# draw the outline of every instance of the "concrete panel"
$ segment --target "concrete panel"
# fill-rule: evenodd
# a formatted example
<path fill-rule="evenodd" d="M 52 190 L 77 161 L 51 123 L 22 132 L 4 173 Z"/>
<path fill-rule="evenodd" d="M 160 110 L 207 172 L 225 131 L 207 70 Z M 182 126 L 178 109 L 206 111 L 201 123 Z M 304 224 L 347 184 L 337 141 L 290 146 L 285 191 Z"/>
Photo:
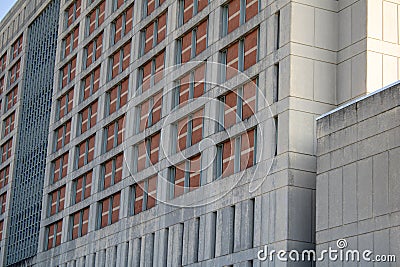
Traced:
<path fill-rule="evenodd" d="M 382 54 L 377 53 L 368 51 L 367 54 L 367 88 L 368 92 L 371 92 L 377 90 L 377 89 L 382 87 L 383 75 L 382 68 L 383 64 L 382 59 Z"/>
<path fill-rule="evenodd" d="M 291 56 L 290 83 L 290 95 L 304 98 L 309 99 L 313 99 L 314 73 L 314 65 L 312 60 L 296 56 Z"/>
<path fill-rule="evenodd" d="M 389 42 L 398 44 L 398 16 L 397 11 L 398 5 L 387 1 L 383 1 L 383 40 Z"/>
<path fill-rule="evenodd" d="M 314 61 L 314 100 L 325 103 L 336 104 L 336 65 L 317 61 Z"/>
<path fill-rule="evenodd" d="M 299 132 L 298 129 L 303 128 L 313 129 L 315 121 L 313 115 L 308 113 L 296 111 L 289 111 L 289 139 L 290 141 L 289 150 L 294 152 L 298 152 L 306 154 L 313 155 L 314 153 L 314 139 L 315 135 L 314 131 L 303 131 Z"/>
<path fill-rule="evenodd" d="M 329 198 L 329 227 L 334 227 L 342 225 L 343 221 L 343 200 L 342 196 L 343 192 L 343 185 L 342 168 L 338 168 L 330 171 L 329 174 L 328 188 L 329 188 L 328 194 Z"/>
<path fill-rule="evenodd" d="M 354 193 L 357 192 L 357 167 L 356 163 L 354 163 L 343 167 L 343 223 L 346 224 L 358 221 L 357 220 L 357 194 Z"/>
<path fill-rule="evenodd" d="M 352 70 L 351 72 L 352 65 L 351 60 L 346 60 L 338 65 L 337 70 L 338 68 L 337 75 L 337 103 L 340 104 L 351 99 L 352 95 Z"/>
<path fill-rule="evenodd" d="M 384 1 L 369 1 L 368 4 L 368 37 L 376 38 L 377 39 L 382 40 L 383 33 L 382 31 L 383 19 L 382 14 L 383 16 L 382 6 Z"/>
<path fill-rule="evenodd" d="M 287 232 L 289 219 L 288 212 L 289 207 L 287 206 L 289 205 L 288 201 L 289 189 L 287 188 L 281 188 L 283 189 L 279 189 L 276 191 L 275 208 L 275 239 L 276 241 L 283 240 L 288 238 L 288 232 Z"/>
<path fill-rule="evenodd" d="M 313 218 L 313 211 L 314 209 L 312 200 L 313 190 L 294 187 L 290 187 L 289 192 L 289 199 L 288 203 L 289 215 L 289 239 L 294 240 L 306 242 L 312 242 L 312 238 L 313 234 L 312 229 L 313 222 L 316 218 Z"/>
<path fill-rule="evenodd" d="M 300 4 L 293 2 L 292 5 L 291 30 L 292 28 L 291 35 L 291 40 L 296 42 L 313 46 L 315 42 L 315 33 L 314 29 L 315 23 L 314 9 L 313 7 Z"/>
<path fill-rule="evenodd" d="M 388 154 L 389 153 L 385 152 L 373 157 L 373 216 L 377 216 L 389 213 L 389 194 L 388 189 L 389 191 L 388 170 Z"/>
<path fill-rule="evenodd" d="M 382 67 L 383 67 L 382 71 L 383 75 L 382 80 L 383 86 L 389 85 L 390 84 L 398 80 L 398 66 L 397 62 L 398 58 L 393 56 L 383 55 L 383 62 Z"/>
<path fill-rule="evenodd" d="M 351 97 L 353 98 L 359 96 L 364 93 L 365 93 L 366 89 L 366 84 L 367 66 L 366 68 L 367 61 L 367 57 L 365 52 L 362 53 L 352 58 L 351 62 L 351 68 L 352 72 L 351 79 Z"/>
<path fill-rule="evenodd" d="M 347 6 L 349 7 L 345 8 L 339 12 L 338 17 L 339 15 L 339 30 L 340 34 L 338 35 L 339 39 L 339 49 L 342 49 L 348 46 L 352 43 L 351 37 L 351 31 L 352 27 L 350 26 L 352 22 L 351 19 L 351 6 Z"/>
<path fill-rule="evenodd" d="M 389 191 L 389 195 L 390 211 L 392 212 L 399 211 L 400 209 L 400 178 L 399 180 L 400 174 L 399 164 L 400 160 L 400 148 L 397 148 L 390 151 L 389 152 L 388 164 L 389 164 L 388 168 L 388 172 L 389 186 L 388 184 Z"/>
<path fill-rule="evenodd" d="M 351 24 L 352 42 L 354 43 L 366 37 L 367 31 L 367 1 L 365 0 L 359 0 L 352 5 L 351 10 Z"/>
<path fill-rule="evenodd" d="M 374 237 L 373 233 L 369 233 L 367 234 L 359 235 L 358 238 L 358 249 L 361 251 L 369 250 L 372 251 L 374 250 Z M 363 261 L 362 265 L 365 266 L 371 267 L 375 265 L 374 264 L 373 262 L 367 262 Z"/>
<path fill-rule="evenodd" d="M 317 8 L 315 8 L 315 46 L 325 49 L 336 51 L 338 50 L 338 46 L 339 40 L 337 37 L 339 33 L 338 30 L 339 30 L 338 17 L 337 13 Z"/>
<path fill-rule="evenodd" d="M 358 203 L 357 201 L 358 211 L 358 219 L 360 220 L 367 219 L 372 217 L 372 158 L 367 158 L 369 159 L 362 160 L 357 163 L 357 195 Z"/>

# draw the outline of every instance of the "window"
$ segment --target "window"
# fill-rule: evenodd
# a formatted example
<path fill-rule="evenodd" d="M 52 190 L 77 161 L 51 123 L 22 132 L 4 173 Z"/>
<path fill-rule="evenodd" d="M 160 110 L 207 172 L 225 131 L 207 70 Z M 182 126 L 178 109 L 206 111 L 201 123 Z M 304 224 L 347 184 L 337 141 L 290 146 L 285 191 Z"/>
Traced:
<path fill-rule="evenodd" d="M 131 189 L 130 214 L 131 216 L 135 215 L 152 208 L 156 205 L 157 187 L 157 176 L 155 176 L 150 178 L 131 186 L 130 191 Z"/>
<path fill-rule="evenodd" d="M 111 38 L 111 44 L 115 44 L 125 36 L 132 30 L 133 24 L 133 5 L 126 10 L 126 11 L 122 13 L 122 15 L 117 18 L 111 25 L 112 29 Z"/>
<path fill-rule="evenodd" d="M 170 192 L 170 198 L 175 198 L 183 194 L 193 190 L 201 186 L 201 155 L 197 155 L 169 169 L 169 176 L 171 189 Z"/>
<path fill-rule="evenodd" d="M 79 34 L 79 27 L 77 27 L 74 29 L 63 39 L 62 44 L 62 58 L 64 58 L 71 54 L 74 49 L 77 48 L 78 44 Z"/>
<path fill-rule="evenodd" d="M 0 208 L 1 206 L 0 212 L 1 212 L 0 214 L 4 214 L 6 209 L 7 199 L 6 201 L 7 197 L 7 192 L 3 193 L 0 197 Z"/>
<path fill-rule="evenodd" d="M 3 130 L 2 137 L 4 137 L 11 133 L 14 130 L 15 114 L 14 112 L 6 118 L 3 123 Z"/>
<path fill-rule="evenodd" d="M 12 147 L 13 138 L 10 138 L 9 140 L 4 143 L 1 147 L 1 160 L 2 164 L 4 162 L 11 157 Z"/>
<path fill-rule="evenodd" d="M 145 129 L 157 123 L 161 119 L 162 97 L 163 92 L 162 91 L 157 94 L 153 96 L 149 99 L 142 103 L 138 109 L 137 110 L 136 129 L 136 133 L 142 132 Z"/>
<path fill-rule="evenodd" d="M 258 59 L 258 29 L 256 29 L 246 35 L 245 37 L 229 46 L 226 50 L 222 52 L 221 57 L 221 64 L 227 67 L 223 66 L 224 70 L 222 71 L 223 75 L 222 80 L 228 80 L 237 74 L 237 71 L 244 71 L 257 63 Z"/>
<path fill-rule="evenodd" d="M 53 161 L 51 164 L 51 174 L 52 172 L 51 179 L 52 179 L 51 182 L 54 183 L 62 179 L 67 176 L 68 160 L 68 152 L 67 152 Z"/>
<path fill-rule="evenodd" d="M 89 43 L 84 49 L 84 56 L 83 65 L 84 69 L 88 68 L 91 64 L 95 62 L 101 55 L 102 54 L 103 32 L 96 36 L 93 41 L 89 42 Z"/>
<path fill-rule="evenodd" d="M 78 135 L 79 135 L 85 132 L 91 128 L 95 125 L 96 125 L 97 119 L 97 114 L 98 104 L 97 100 L 96 100 L 87 107 L 80 112 L 79 111 L 78 118 Z"/>
<path fill-rule="evenodd" d="M 176 129 L 177 151 L 182 151 L 187 148 L 200 142 L 203 136 L 203 121 L 204 115 L 203 117 L 204 110 L 200 109 L 188 117 L 187 117 L 177 122 Z"/>
<path fill-rule="evenodd" d="M 124 116 L 109 124 L 104 130 L 104 147 L 102 151 L 107 152 L 121 144 L 122 142 L 124 131 Z"/>
<path fill-rule="evenodd" d="M 120 200 L 120 192 L 118 192 L 118 193 L 111 196 L 110 197 L 103 200 L 99 203 L 98 220 L 98 229 L 99 229 L 112 224 L 118 221 L 119 220 Z"/>
<path fill-rule="evenodd" d="M 93 135 L 77 146 L 77 151 L 75 161 L 75 168 L 78 169 L 92 161 L 94 157 L 95 136 L 96 135 Z"/>
<path fill-rule="evenodd" d="M 18 86 L 15 86 L 6 96 L 6 111 L 10 110 L 17 102 L 18 96 Z"/>
<path fill-rule="evenodd" d="M 75 0 L 65 11 L 65 28 L 67 28 L 80 16 L 81 12 L 81 0 Z"/>
<path fill-rule="evenodd" d="M 92 171 L 86 173 L 73 181 L 72 188 L 72 205 L 74 205 L 86 199 L 91 195 L 92 177 Z"/>
<path fill-rule="evenodd" d="M 57 108 L 56 117 L 58 120 L 65 116 L 66 115 L 72 110 L 73 104 L 73 89 L 72 89 L 69 91 L 57 100 Z"/>
<path fill-rule="evenodd" d="M 223 7 L 222 20 L 222 32 L 223 36 L 228 34 L 258 14 L 259 10 L 259 0 L 233 0 Z"/>
<path fill-rule="evenodd" d="M 159 147 L 161 134 L 159 132 L 148 138 L 143 142 L 136 145 L 134 151 L 135 155 L 134 169 L 137 173 L 152 165 L 154 165 L 158 162 L 159 158 Z"/>
<path fill-rule="evenodd" d="M 2 72 L 6 69 L 7 61 L 7 54 L 5 53 L 0 59 L 0 72 Z"/>
<path fill-rule="evenodd" d="M 111 56 L 110 61 L 109 80 L 113 79 L 114 78 L 128 68 L 128 67 L 130 63 L 130 57 L 131 43 L 129 42 L 119 49 L 115 54 Z"/>
<path fill-rule="evenodd" d="M 75 78 L 76 68 L 76 56 L 70 60 L 60 71 L 60 85 L 59 83 L 60 89 L 66 88 L 65 87 Z"/>
<path fill-rule="evenodd" d="M 149 15 L 158 7 L 162 5 L 165 1 L 166 0 L 144 0 L 143 3 L 143 18 Z"/>
<path fill-rule="evenodd" d="M 205 20 L 198 25 L 198 26 L 182 36 L 178 41 L 177 60 L 177 64 L 182 64 L 187 62 L 204 51 L 207 47 L 207 30 L 208 20 Z"/>
<path fill-rule="evenodd" d="M 5 88 L 4 86 L 5 84 L 4 80 L 5 82 L 5 77 L 4 76 L 0 78 L 0 96 L 2 94 Z"/>
<path fill-rule="evenodd" d="M 172 108 L 173 108 L 179 105 L 182 106 L 188 102 L 189 100 L 197 98 L 203 95 L 206 89 L 205 76 L 206 68 L 206 64 L 202 64 L 193 71 L 183 77 L 177 81 L 177 86 L 172 93 L 174 94 Z"/>
<path fill-rule="evenodd" d="M 60 245 L 61 244 L 62 226 L 62 220 L 59 221 L 46 227 L 46 234 L 47 238 L 46 239 L 47 243 L 46 246 L 48 250 Z"/>
<path fill-rule="evenodd" d="M 274 76 L 273 99 L 273 103 L 277 102 L 279 99 L 279 77 L 280 79 L 279 71 L 280 73 L 279 66 L 279 62 L 274 65 Z"/>
<path fill-rule="evenodd" d="M 148 52 L 154 47 L 165 39 L 166 35 L 167 24 L 167 14 L 166 12 L 160 16 L 143 30 L 142 31 L 141 36 L 142 40 L 141 51 L 141 55 L 143 55 Z"/>
<path fill-rule="evenodd" d="M 278 50 L 280 46 L 280 25 L 281 23 L 280 16 L 281 18 L 279 9 L 275 14 L 275 46 L 275 50 Z"/>
<path fill-rule="evenodd" d="M 275 133 L 275 147 L 274 156 L 277 156 L 278 154 L 279 135 L 279 119 L 278 115 L 274 117 Z"/>
<path fill-rule="evenodd" d="M 142 66 L 139 70 L 139 77 L 138 90 L 142 93 L 146 91 L 151 87 L 158 83 L 163 77 L 164 76 L 164 72 L 165 50 L 160 53 L 160 54 L 156 56 L 151 60 Z"/>
<path fill-rule="evenodd" d="M 179 0 L 178 23 L 179 27 L 180 26 L 187 22 L 199 12 L 203 10 L 208 4 L 208 0 Z"/>
<path fill-rule="evenodd" d="M 219 98 L 221 103 L 220 112 L 219 119 L 220 117 L 219 125 L 221 126 L 219 130 L 223 130 L 222 125 L 224 128 L 228 128 L 235 124 L 239 122 L 247 119 L 253 115 L 256 111 L 256 97 L 258 78 L 256 78 L 237 89 L 229 92 L 223 96 Z"/>
<path fill-rule="evenodd" d="M 64 147 L 70 142 L 71 130 L 71 120 L 69 120 L 61 126 L 55 130 L 54 134 L 56 135 L 54 137 L 53 152 L 55 152 Z"/>
<path fill-rule="evenodd" d="M 117 111 L 127 103 L 128 94 L 129 80 L 125 79 L 106 93 L 106 102 L 105 115 L 108 116 L 113 113 Z"/>
<path fill-rule="evenodd" d="M 15 59 L 22 51 L 23 40 L 23 36 L 21 35 L 13 44 L 11 49 L 12 51 L 12 59 Z"/>
<path fill-rule="evenodd" d="M 221 177 L 226 177 L 232 174 L 237 172 L 242 171 L 253 166 L 256 162 L 256 147 L 255 149 L 257 133 L 256 129 L 252 129 L 242 134 L 236 138 L 228 140 L 221 144 L 217 145 L 216 171 L 216 175 L 217 179 Z"/>
<path fill-rule="evenodd" d="M 9 177 L 10 166 L 8 165 L 1 170 L 0 171 L 0 189 L 5 187 L 8 183 Z"/>
<path fill-rule="evenodd" d="M 113 12 L 114 12 L 122 6 L 127 0 L 112 0 L 112 2 Z"/>
<path fill-rule="evenodd" d="M 8 84 L 11 85 L 18 80 L 18 79 L 20 75 L 20 60 L 18 60 L 11 68 L 9 72 L 9 80 Z"/>
<path fill-rule="evenodd" d="M 89 207 L 86 208 L 81 210 L 73 214 L 70 218 L 70 219 L 69 240 L 73 240 L 77 238 L 81 237 L 87 234 L 88 232 L 89 211 Z"/>
<path fill-rule="evenodd" d="M 123 153 L 122 153 L 109 160 L 103 164 L 102 163 L 101 170 L 100 190 L 104 190 L 118 183 L 122 180 L 123 156 Z"/>
<path fill-rule="evenodd" d="M 81 81 L 81 83 L 80 102 L 84 101 L 85 100 L 97 92 L 99 88 L 100 78 L 100 66 L 95 69 Z"/>
<path fill-rule="evenodd" d="M 4 221 L 0 221 L 0 241 L 4 239 L 2 239 L 3 233 L 3 227 Z"/>
<path fill-rule="evenodd" d="M 58 213 L 64 209 L 65 197 L 65 193 L 66 187 L 64 186 L 60 188 L 49 194 L 48 211 L 48 217 L 52 216 L 57 213 Z"/>
<path fill-rule="evenodd" d="M 105 1 L 103 1 L 88 15 L 87 20 L 86 32 L 86 36 L 88 36 L 92 33 L 104 22 L 105 14 Z"/>

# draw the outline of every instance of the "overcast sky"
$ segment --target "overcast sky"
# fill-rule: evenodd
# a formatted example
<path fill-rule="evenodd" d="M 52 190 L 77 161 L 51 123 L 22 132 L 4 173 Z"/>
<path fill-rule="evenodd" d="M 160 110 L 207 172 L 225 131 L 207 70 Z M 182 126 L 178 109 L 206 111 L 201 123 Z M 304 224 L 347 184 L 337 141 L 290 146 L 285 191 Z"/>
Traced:
<path fill-rule="evenodd" d="M 3 18 L 11 8 L 13 5 L 17 0 L 0 0 L 0 20 L 4 19 Z"/>

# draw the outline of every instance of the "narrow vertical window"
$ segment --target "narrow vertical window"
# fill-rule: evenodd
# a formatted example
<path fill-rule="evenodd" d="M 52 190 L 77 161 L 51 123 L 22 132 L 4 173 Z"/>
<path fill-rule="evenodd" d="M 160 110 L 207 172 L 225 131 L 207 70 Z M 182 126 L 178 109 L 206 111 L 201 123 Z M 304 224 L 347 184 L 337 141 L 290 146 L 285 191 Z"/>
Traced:
<path fill-rule="evenodd" d="M 279 49 L 280 45 L 280 23 L 281 25 L 280 18 L 280 11 L 278 11 L 275 15 L 275 50 Z"/>
<path fill-rule="evenodd" d="M 278 128 L 279 130 L 279 125 L 278 116 L 276 116 L 274 117 L 275 131 L 275 149 L 274 156 L 277 156 L 278 155 L 278 151 L 279 133 Z"/>
<path fill-rule="evenodd" d="M 279 66 L 279 62 L 274 65 L 274 76 L 273 93 L 273 101 L 274 103 L 278 101 L 279 99 L 279 78 L 280 80 L 279 74 L 280 70 Z"/>

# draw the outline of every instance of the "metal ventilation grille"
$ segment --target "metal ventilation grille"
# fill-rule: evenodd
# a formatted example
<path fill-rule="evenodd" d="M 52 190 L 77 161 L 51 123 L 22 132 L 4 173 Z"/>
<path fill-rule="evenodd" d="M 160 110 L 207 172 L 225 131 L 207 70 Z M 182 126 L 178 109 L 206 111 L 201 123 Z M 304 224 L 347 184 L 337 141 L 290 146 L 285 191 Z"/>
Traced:
<path fill-rule="evenodd" d="M 25 54 L 26 58 L 26 65 L 23 75 L 23 85 L 16 152 L 16 166 L 14 179 L 12 187 L 11 213 L 9 233 L 7 242 L 6 261 L 7 266 L 20 262 L 33 256 L 37 253 L 40 224 L 43 184 L 45 177 L 45 169 L 47 150 L 49 124 L 51 107 L 54 67 L 55 63 L 58 31 L 60 0 L 53 0 L 29 27 L 28 32 L 28 46 Z"/>

